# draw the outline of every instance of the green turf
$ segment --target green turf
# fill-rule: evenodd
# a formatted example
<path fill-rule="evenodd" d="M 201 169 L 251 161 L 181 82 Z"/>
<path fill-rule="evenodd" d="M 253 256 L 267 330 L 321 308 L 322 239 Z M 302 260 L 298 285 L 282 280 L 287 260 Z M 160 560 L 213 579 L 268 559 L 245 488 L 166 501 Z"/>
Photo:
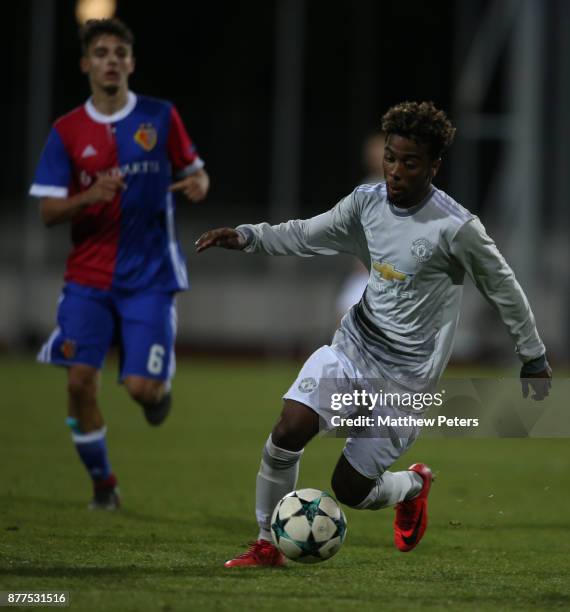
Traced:
<path fill-rule="evenodd" d="M 2 360 L 2 426 L 0 430 L 0 590 L 69 590 L 76 610 L 412 610 L 416 609 L 491 610 L 569 609 L 570 605 L 570 490 L 568 473 L 570 446 L 567 440 L 500 440 L 420 439 L 399 466 L 418 460 L 431 464 L 439 477 L 430 498 L 430 526 L 422 544 L 409 555 L 392 548 L 391 511 L 359 512 L 347 509 L 348 533 L 344 547 L 335 558 L 316 567 L 291 564 L 283 570 L 225 570 L 221 564 L 257 534 L 252 507 L 253 488 L 262 444 L 279 411 L 279 398 L 296 372 L 295 364 L 266 366 L 252 363 L 182 362 L 178 368 L 173 415 L 161 429 L 148 428 L 139 410 L 116 384 L 113 364 L 105 371 L 101 402 L 109 427 L 108 439 L 113 466 L 119 478 L 125 507 L 118 513 L 92 513 L 85 508 L 91 492 L 64 425 L 65 372 L 21 360 Z M 343 445 L 339 439 L 319 439 L 310 445 L 303 460 L 299 485 L 328 489 L 330 472 Z"/>

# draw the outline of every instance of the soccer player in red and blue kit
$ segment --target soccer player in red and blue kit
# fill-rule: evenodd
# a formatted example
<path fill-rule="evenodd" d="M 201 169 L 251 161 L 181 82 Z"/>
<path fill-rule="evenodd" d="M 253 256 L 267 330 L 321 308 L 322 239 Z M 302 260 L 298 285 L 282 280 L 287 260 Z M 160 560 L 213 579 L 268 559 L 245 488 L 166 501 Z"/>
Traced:
<path fill-rule="evenodd" d="M 58 307 L 57 327 L 39 353 L 38 360 L 68 368 L 68 422 L 77 451 L 93 481 L 94 495 L 90 508 L 112 510 L 119 506 L 117 481 L 109 462 L 106 445 L 106 429 L 97 399 L 100 371 L 107 352 L 115 342 L 120 346 L 120 378 L 133 399 L 141 405 L 148 422 L 154 426 L 163 422 L 171 408 L 170 384 L 175 368 L 174 345 L 176 329 L 175 293 L 188 288 L 186 268 L 175 234 L 173 192 L 182 192 L 191 202 L 205 199 L 210 180 L 174 106 L 166 101 L 136 95 L 128 89 L 128 80 L 134 69 L 133 36 L 127 26 L 117 19 L 87 21 L 79 33 L 82 45 L 81 69 L 88 77 L 92 95 L 87 102 L 54 122 L 29 193 L 41 199 L 41 218 L 47 226 L 70 222 L 72 249 L 67 261 L 65 283 Z"/>

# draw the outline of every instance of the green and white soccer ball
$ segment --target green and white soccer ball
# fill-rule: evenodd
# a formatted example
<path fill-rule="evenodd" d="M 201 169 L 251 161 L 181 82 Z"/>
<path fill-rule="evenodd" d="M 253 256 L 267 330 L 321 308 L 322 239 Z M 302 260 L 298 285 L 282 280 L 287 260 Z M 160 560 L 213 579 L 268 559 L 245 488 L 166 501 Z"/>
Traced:
<path fill-rule="evenodd" d="M 304 563 L 317 563 L 329 559 L 339 551 L 345 539 L 347 528 L 346 517 L 335 499 L 327 493 L 316 489 L 308 488 L 291 492 L 281 499 L 276 506 L 271 519 L 271 531 L 274 544 L 286 557 L 294 561 Z"/>

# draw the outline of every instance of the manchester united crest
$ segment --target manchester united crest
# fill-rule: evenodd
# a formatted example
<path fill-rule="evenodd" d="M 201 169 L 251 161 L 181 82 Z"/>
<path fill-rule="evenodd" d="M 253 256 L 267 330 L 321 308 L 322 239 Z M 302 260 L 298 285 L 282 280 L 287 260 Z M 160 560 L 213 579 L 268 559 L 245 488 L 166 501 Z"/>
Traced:
<path fill-rule="evenodd" d="M 313 391 L 317 386 L 317 381 L 312 377 L 308 377 L 301 380 L 298 386 L 299 391 L 305 393 L 309 393 Z"/>
<path fill-rule="evenodd" d="M 134 136 L 134 141 L 146 151 L 152 150 L 155 146 L 157 142 L 157 133 L 155 128 L 149 123 L 142 123 L 139 127 Z"/>
<path fill-rule="evenodd" d="M 434 246 L 430 241 L 424 238 L 418 238 L 412 243 L 411 250 L 412 254 L 419 263 L 423 263 L 429 260 L 433 254 Z"/>

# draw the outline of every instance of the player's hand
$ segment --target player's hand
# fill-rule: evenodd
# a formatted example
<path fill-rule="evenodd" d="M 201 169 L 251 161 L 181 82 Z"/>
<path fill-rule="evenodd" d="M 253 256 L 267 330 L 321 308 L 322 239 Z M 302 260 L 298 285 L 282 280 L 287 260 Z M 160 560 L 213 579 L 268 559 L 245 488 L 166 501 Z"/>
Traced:
<path fill-rule="evenodd" d="M 177 182 L 173 183 L 170 187 L 170 191 L 175 192 L 182 192 L 190 200 L 194 202 L 202 201 L 208 193 L 210 181 L 208 174 L 202 169 L 195 173 Z"/>
<path fill-rule="evenodd" d="M 524 398 L 529 397 L 529 391 L 531 388 L 534 393 L 530 398 L 536 401 L 541 401 L 549 395 L 552 383 L 552 370 L 548 364 L 543 371 L 531 374 L 521 372 L 521 377 L 522 393 Z"/>
<path fill-rule="evenodd" d="M 214 246 L 228 249 L 241 250 L 245 247 L 246 242 L 244 236 L 239 232 L 232 228 L 225 227 L 227 228 L 218 228 L 204 233 L 195 243 L 197 252 L 199 253 L 209 248 Z"/>
<path fill-rule="evenodd" d="M 83 204 L 87 205 L 102 202 L 110 202 L 115 198 L 117 191 L 126 189 L 126 184 L 122 178 L 123 177 L 111 176 L 102 176 L 97 178 L 94 184 L 82 194 L 83 196 Z"/>

